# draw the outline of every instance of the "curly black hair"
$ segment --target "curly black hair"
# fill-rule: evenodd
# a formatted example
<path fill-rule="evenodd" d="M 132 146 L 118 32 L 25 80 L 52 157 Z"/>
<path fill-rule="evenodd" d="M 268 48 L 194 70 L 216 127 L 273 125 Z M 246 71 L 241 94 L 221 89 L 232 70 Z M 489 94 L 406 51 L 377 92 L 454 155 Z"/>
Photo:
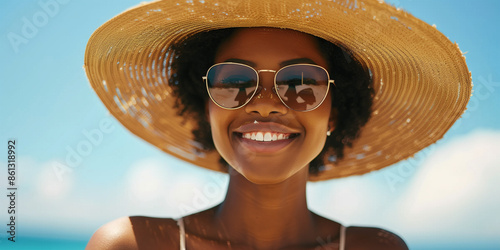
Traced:
<path fill-rule="evenodd" d="M 359 136 L 360 130 L 370 118 L 373 95 L 372 80 L 369 70 L 358 62 L 348 51 L 339 46 L 317 37 L 318 45 L 328 62 L 330 76 L 335 82 L 335 87 L 331 88 L 332 100 L 332 108 L 337 109 L 337 117 L 335 129 L 327 139 L 322 151 L 309 165 L 309 174 L 317 174 L 324 165 L 325 154 L 330 154 L 328 160 L 333 163 L 343 158 L 345 146 L 352 146 L 352 141 Z M 215 54 L 220 44 L 229 38 L 238 28 L 229 28 L 198 33 L 170 47 L 175 59 L 171 65 L 171 69 L 174 73 L 169 79 L 169 84 L 173 90 L 173 94 L 177 97 L 175 105 L 179 115 L 193 119 L 199 124 L 192 132 L 195 140 L 201 144 L 204 150 L 216 150 L 212 139 L 210 125 L 206 118 L 205 107 L 209 97 L 201 77 L 205 74 L 208 68 L 214 64 Z M 221 168 L 227 168 L 227 163 L 221 158 Z"/>

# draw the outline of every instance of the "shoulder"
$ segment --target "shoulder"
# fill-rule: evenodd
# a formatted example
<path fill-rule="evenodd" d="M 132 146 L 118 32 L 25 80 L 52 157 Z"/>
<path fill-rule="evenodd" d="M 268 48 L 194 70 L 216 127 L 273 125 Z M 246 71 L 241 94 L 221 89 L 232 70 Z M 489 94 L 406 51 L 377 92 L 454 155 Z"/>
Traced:
<path fill-rule="evenodd" d="M 154 249 L 167 246 L 175 248 L 179 248 L 179 234 L 176 220 L 163 218 L 157 218 L 137 216 L 131 217 L 122 217 L 112 221 L 100 227 L 93 235 L 86 246 L 86 250 L 101 249 L 106 249 L 110 250 L 117 249 L 131 250 L 142 249 Z"/>
<path fill-rule="evenodd" d="M 94 233 L 87 245 L 86 249 L 90 250 L 95 249 L 138 249 L 134 234 L 134 231 L 129 217 L 121 217 L 102 226 Z"/>
<path fill-rule="evenodd" d="M 383 229 L 370 227 L 348 227 L 346 230 L 346 247 L 349 249 L 370 249 L 374 250 L 381 249 L 407 250 L 408 248 L 406 244 L 402 238 L 395 234 L 389 231 Z"/>

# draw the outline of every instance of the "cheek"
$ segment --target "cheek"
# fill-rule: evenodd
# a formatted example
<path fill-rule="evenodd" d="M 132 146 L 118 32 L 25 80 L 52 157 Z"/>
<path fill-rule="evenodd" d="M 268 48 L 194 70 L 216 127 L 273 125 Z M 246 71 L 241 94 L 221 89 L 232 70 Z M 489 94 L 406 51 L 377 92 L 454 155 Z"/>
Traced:
<path fill-rule="evenodd" d="M 320 107 L 310 113 L 303 113 L 308 117 L 303 117 L 304 125 L 308 136 L 307 141 L 312 148 L 319 153 L 323 148 L 326 141 L 328 127 L 330 119 L 331 112 L 331 98 L 327 97 Z"/>
<path fill-rule="evenodd" d="M 207 107 L 207 118 L 210 124 L 212 135 L 215 144 L 219 139 L 222 134 L 221 131 L 222 124 L 224 123 L 223 119 L 219 118 L 221 117 L 221 113 L 216 106 L 211 103 L 209 103 Z"/>
<path fill-rule="evenodd" d="M 326 134 L 328 130 L 328 119 L 324 117 L 319 117 L 316 119 L 308 119 L 308 124 L 304 124 L 307 128 L 306 132 L 307 138 L 306 145 L 308 145 L 315 151 L 319 154 L 323 148 L 326 141 L 327 134 Z"/>
<path fill-rule="evenodd" d="M 221 108 L 210 102 L 207 106 L 207 118 L 210 123 L 212 138 L 217 151 L 223 156 L 228 154 L 227 150 L 230 148 L 230 139 L 228 134 L 231 117 L 231 111 L 221 109 Z"/>

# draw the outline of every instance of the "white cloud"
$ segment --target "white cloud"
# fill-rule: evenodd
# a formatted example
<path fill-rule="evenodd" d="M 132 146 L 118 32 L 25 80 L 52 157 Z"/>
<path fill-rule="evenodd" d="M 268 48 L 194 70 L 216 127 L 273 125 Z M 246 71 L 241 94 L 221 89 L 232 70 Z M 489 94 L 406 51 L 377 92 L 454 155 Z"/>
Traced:
<path fill-rule="evenodd" d="M 500 172 L 500 131 L 477 131 L 468 135 L 453 139 L 439 146 L 435 150 L 418 169 L 400 207 L 400 223 L 405 226 L 407 232 L 421 237 L 439 239 L 454 239 L 459 238 L 465 241 L 469 239 L 495 239 L 500 231 Z"/>
<path fill-rule="evenodd" d="M 41 198 L 46 198 L 50 200 L 58 199 L 62 199 L 66 197 L 71 192 L 74 187 L 74 172 L 68 172 L 63 176 L 57 177 L 57 170 L 55 166 L 61 165 L 56 161 L 51 161 L 42 165 L 40 171 L 36 176 L 36 185 L 37 195 Z"/>
<path fill-rule="evenodd" d="M 139 202 L 147 202 L 159 198 L 172 182 L 173 181 L 165 165 L 156 160 L 146 159 L 147 160 L 142 160 L 135 163 L 129 168 L 126 178 L 127 192 L 132 195 L 130 198 Z"/>
<path fill-rule="evenodd" d="M 312 210 L 317 212 L 322 215 L 346 225 L 387 227 L 387 221 L 384 214 L 390 212 L 393 208 L 391 204 L 396 196 L 388 191 L 387 185 L 382 181 L 380 176 L 382 172 L 378 171 L 360 176 L 355 176 L 323 182 L 312 183 L 308 183 L 308 191 L 307 189 L 308 204 Z"/>
<path fill-rule="evenodd" d="M 224 178 L 220 178 L 220 174 L 209 172 L 188 166 L 185 163 L 177 164 L 177 162 L 167 162 L 154 159 L 143 159 L 133 164 L 128 171 L 125 182 L 129 195 L 127 202 L 134 203 L 138 213 L 143 214 L 161 216 L 169 215 L 175 217 L 202 210 L 208 208 L 215 203 L 220 202 L 225 192 L 226 183 Z"/>
<path fill-rule="evenodd" d="M 20 194 L 20 199 L 28 198 L 29 199 L 35 198 L 46 199 L 49 201 L 66 198 L 72 191 L 75 185 L 75 180 L 73 172 L 70 168 L 64 166 L 57 160 L 52 160 L 44 163 L 40 163 L 28 156 L 22 156 L 17 159 L 16 164 L 16 178 L 15 183 L 19 190 Z M 58 175 L 60 169 L 60 165 L 69 170 L 62 175 Z"/>

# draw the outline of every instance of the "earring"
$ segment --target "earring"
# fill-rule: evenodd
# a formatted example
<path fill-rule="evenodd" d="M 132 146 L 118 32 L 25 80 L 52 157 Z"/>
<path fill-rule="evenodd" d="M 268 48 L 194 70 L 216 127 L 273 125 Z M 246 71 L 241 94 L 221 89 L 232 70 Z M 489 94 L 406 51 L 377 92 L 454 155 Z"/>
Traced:
<path fill-rule="evenodd" d="M 335 128 L 334 124 L 331 120 L 329 123 L 327 133 L 326 131 L 327 136 L 330 136 L 332 132 Z"/>

